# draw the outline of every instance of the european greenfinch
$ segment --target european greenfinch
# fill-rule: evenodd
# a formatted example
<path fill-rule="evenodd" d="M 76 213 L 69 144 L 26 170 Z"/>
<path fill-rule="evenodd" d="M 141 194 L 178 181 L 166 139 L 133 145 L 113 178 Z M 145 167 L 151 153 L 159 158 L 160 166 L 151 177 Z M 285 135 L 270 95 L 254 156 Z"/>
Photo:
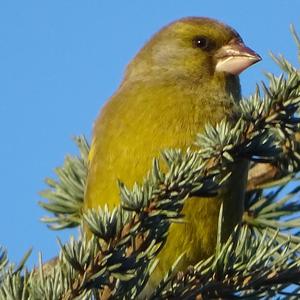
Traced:
<path fill-rule="evenodd" d="M 208 18 L 192 17 L 178 20 L 163 28 L 151 38 L 130 63 L 127 67 L 123 81 L 118 89 L 105 105 L 95 123 L 89 159 L 90 162 L 85 197 L 85 209 L 107 205 L 111 208 L 119 204 L 119 190 L 117 181 L 121 180 L 130 188 L 135 182 L 140 183 L 150 169 L 153 158 L 158 157 L 162 150 L 168 148 L 186 149 L 194 144 L 196 134 L 202 131 L 207 123 L 215 124 L 225 118 L 232 118 L 235 103 L 241 99 L 241 92 L 238 74 L 261 59 L 253 50 L 246 47 L 238 33 L 230 27 L 220 22 Z M 180 264 L 180 268 L 185 268 L 212 254 L 215 249 L 220 206 L 223 202 L 222 240 L 225 240 L 240 220 L 243 212 L 243 199 L 247 175 L 247 162 L 239 161 L 232 168 L 232 176 L 217 196 L 213 198 L 191 198 L 186 201 L 183 208 L 185 222 L 171 225 L 167 241 L 159 255 L 159 264 L 150 281 L 155 285 L 172 265 L 178 256 L 185 252 Z"/>

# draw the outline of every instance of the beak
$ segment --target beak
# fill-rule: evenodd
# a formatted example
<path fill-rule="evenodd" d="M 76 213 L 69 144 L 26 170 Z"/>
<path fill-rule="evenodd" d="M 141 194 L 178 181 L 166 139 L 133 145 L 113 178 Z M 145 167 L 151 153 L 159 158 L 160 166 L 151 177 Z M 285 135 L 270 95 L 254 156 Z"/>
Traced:
<path fill-rule="evenodd" d="M 217 61 L 216 66 L 216 72 L 226 72 L 235 75 L 239 75 L 243 71 L 252 65 L 261 60 L 261 57 L 251 49 L 245 46 L 245 45 L 242 41 L 234 39 L 224 46 L 218 50 L 215 56 Z"/>

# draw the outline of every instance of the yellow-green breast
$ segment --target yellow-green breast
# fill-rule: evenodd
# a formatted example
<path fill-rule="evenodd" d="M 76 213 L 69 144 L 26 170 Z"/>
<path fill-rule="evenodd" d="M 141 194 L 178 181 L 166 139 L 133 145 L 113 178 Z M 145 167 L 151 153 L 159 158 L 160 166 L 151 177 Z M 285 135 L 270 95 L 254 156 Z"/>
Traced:
<path fill-rule="evenodd" d="M 232 115 L 233 103 L 240 100 L 240 88 L 238 76 L 216 71 L 217 59 L 221 60 L 219 49 L 226 49 L 233 42 L 240 47 L 241 39 L 235 31 L 221 23 L 206 18 L 191 18 L 181 20 L 170 25 L 155 35 L 137 55 L 127 69 L 124 80 L 119 88 L 104 106 L 95 124 L 90 155 L 90 163 L 85 198 L 85 209 L 107 205 L 111 208 L 119 204 L 119 193 L 117 180 L 122 180 L 129 188 L 136 182 L 140 184 L 150 169 L 153 158 L 159 156 L 161 150 L 168 148 L 179 148 L 184 150 L 193 145 L 197 133 L 201 132 L 207 122 L 214 124 Z M 193 198 L 186 201 L 183 210 L 185 223 L 171 225 L 166 244 L 159 256 L 160 262 L 151 280 L 151 284 L 155 284 L 168 269 L 179 255 L 186 252 L 180 267 L 186 267 L 211 254 L 214 250 L 217 232 L 218 216 L 221 202 L 224 201 L 224 237 L 228 235 L 241 217 L 243 209 L 243 194 L 247 173 L 247 162 L 239 162 L 233 168 L 233 176 L 218 197 L 207 199 Z"/>
<path fill-rule="evenodd" d="M 118 179 L 130 187 L 136 182 L 140 183 L 150 169 L 153 157 L 158 157 L 161 150 L 168 148 L 176 148 L 185 149 L 193 145 L 197 133 L 202 131 L 204 125 L 208 122 L 216 123 L 232 112 L 232 102 L 224 84 L 222 89 L 214 86 L 220 83 L 208 82 L 203 95 L 203 88 L 195 88 L 159 82 L 144 86 L 137 83 L 122 86 L 104 107 L 95 125 L 94 134 L 90 157 L 90 167 L 84 207 L 89 208 L 107 205 L 111 208 L 119 204 L 119 192 L 117 183 Z M 166 244 L 159 257 L 160 261 L 157 273 L 165 272 L 182 252 L 186 250 L 186 258 L 185 267 L 212 253 L 215 245 L 219 209 L 221 203 L 219 199 L 202 199 L 194 198 L 188 200 L 184 206 L 185 224 L 173 224 Z M 231 213 L 236 214 L 238 210 L 238 205 Z M 209 93 L 214 97 L 206 97 Z M 160 279 L 160 273 L 156 276 Z"/>

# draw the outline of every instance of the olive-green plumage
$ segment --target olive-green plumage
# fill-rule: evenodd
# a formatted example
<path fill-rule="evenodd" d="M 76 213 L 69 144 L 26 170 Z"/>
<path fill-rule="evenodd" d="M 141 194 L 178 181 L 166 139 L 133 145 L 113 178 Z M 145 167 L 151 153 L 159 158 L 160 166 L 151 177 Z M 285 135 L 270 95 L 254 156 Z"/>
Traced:
<path fill-rule="evenodd" d="M 118 178 L 130 187 L 136 182 L 140 183 L 150 169 L 153 157 L 158 157 L 161 150 L 167 148 L 176 148 L 185 149 L 193 145 L 197 133 L 202 131 L 207 122 L 214 124 L 226 117 L 231 117 L 233 109 L 233 102 L 240 100 L 240 86 L 238 76 L 223 71 L 217 72 L 218 51 L 233 40 L 241 43 L 241 39 L 233 29 L 219 22 L 205 18 L 186 18 L 175 22 L 164 28 L 153 37 L 136 56 L 128 66 L 124 79 L 120 87 L 104 106 L 95 124 L 90 155 L 90 162 L 85 201 L 85 208 L 89 208 L 107 205 L 111 208 L 119 204 Z M 233 176 L 218 197 L 207 199 L 192 198 L 186 201 L 183 211 L 186 223 L 172 224 L 166 244 L 159 256 L 160 260 L 157 271 L 153 274 L 152 282 L 156 283 L 179 255 L 186 252 L 180 267 L 186 267 L 211 254 L 214 250 L 217 232 L 218 216 L 221 202 L 224 203 L 223 237 L 226 238 L 241 217 L 243 210 L 243 195 L 247 173 L 247 163 L 239 162 L 233 169 Z"/>

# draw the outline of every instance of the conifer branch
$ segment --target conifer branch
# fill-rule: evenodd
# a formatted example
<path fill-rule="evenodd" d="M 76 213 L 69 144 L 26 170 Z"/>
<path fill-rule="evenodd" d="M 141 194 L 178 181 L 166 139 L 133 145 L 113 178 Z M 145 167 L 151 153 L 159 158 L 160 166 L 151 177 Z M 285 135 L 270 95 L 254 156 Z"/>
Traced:
<path fill-rule="evenodd" d="M 181 220 L 183 203 L 192 195 L 206 197 L 215 194 L 230 175 L 231 165 L 242 159 L 251 160 L 254 168 L 260 163 L 277 168 L 276 181 L 264 182 L 270 185 L 278 185 L 277 191 L 265 192 L 257 184 L 248 194 L 243 222 L 224 245 L 218 244 L 216 254 L 183 272 L 175 273 L 173 267 L 152 295 L 151 299 L 230 298 L 250 297 L 255 298 L 271 297 L 276 294 L 299 295 L 300 270 L 299 231 L 300 219 L 297 214 L 300 205 L 295 199 L 300 189 L 298 185 L 281 200 L 278 196 L 289 181 L 298 182 L 297 173 L 299 169 L 299 147 L 297 137 L 300 121 L 298 115 L 300 104 L 300 72 L 283 57 L 272 56 L 285 74 L 278 77 L 268 73 L 269 87 L 264 83 L 248 101 L 241 101 L 237 108 L 238 121 L 234 124 L 224 120 L 215 126 L 207 125 L 204 132 L 197 136 L 198 151 L 164 150 L 159 160 L 154 159 L 151 171 L 142 184 L 136 184 L 131 191 L 120 181 L 121 205 L 112 211 L 104 208 L 83 213 L 82 205 L 87 171 L 89 146 L 83 137 L 77 139 L 81 157 L 68 157 L 62 167 L 57 169 L 58 180 L 47 180 L 49 188 L 43 195 L 49 201 L 39 203 L 55 217 L 44 219 L 53 230 L 81 225 L 83 220 L 92 234 L 92 238 L 71 239 L 69 243 L 61 246 L 61 252 L 56 264 L 46 272 L 41 261 L 39 269 L 29 273 L 24 270 L 24 259 L 16 269 L 7 260 L 5 251 L 0 251 L 0 298 L 7 299 L 87 299 L 95 298 L 108 299 L 134 299 L 142 290 L 155 266 L 155 258 L 165 243 L 170 224 Z M 168 166 L 164 173 L 159 166 L 162 161 Z M 287 291 L 286 287 L 291 284 L 297 285 L 293 291 Z M 300 42 L 294 30 L 294 37 L 300 52 Z"/>
<path fill-rule="evenodd" d="M 288 296 L 295 295 L 299 296 L 299 292 L 295 291 L 285 291 L 286 283 L 294 283 L 299 289 L 300 279 L 300 266 L 299 249 L 300 245 L 295 246 L 288 240 L 281 243 L 277 243 L 277 232 L 269 239 L 268 234 L 264 231 L 260 240 L 254 236 L 246 225 L 241 228 L 236 230 L 221 249 L 219 256 L 213 256 L 206 260 L 200 262 L 195 266 L 190 268 L 185 272 L 180 272 L 169 278 L 165 282 L 164 289 L 157 290 L 150 299 L 243 299 L 247 298 L 254 299 L 268 298 L 283 293 Z"/>
<path fill-rule="evenodd" d="M 82 135 L 74 138 L 80 152 L 79 156 L 67 156 L 62 167 L 55 168 L 55 172 L 58 178 L 54 180 L 50 178 L 46 178 L 45 182 L 48 186 L 48 189 L 40 193 L 40 195 L 48 200 L 48 202 L 40 201 L 39 205 L 46 210 L 51 212 L 54 216 L 52 217 L 45 217 L 41 219 L 44 222 L 49 224 L 49 228 L 56 230 L 78 226 L 82 219 L 82 210 L 85 186 L 88 167 L 88 160 L 89 146 L 87 140 Z"/>

